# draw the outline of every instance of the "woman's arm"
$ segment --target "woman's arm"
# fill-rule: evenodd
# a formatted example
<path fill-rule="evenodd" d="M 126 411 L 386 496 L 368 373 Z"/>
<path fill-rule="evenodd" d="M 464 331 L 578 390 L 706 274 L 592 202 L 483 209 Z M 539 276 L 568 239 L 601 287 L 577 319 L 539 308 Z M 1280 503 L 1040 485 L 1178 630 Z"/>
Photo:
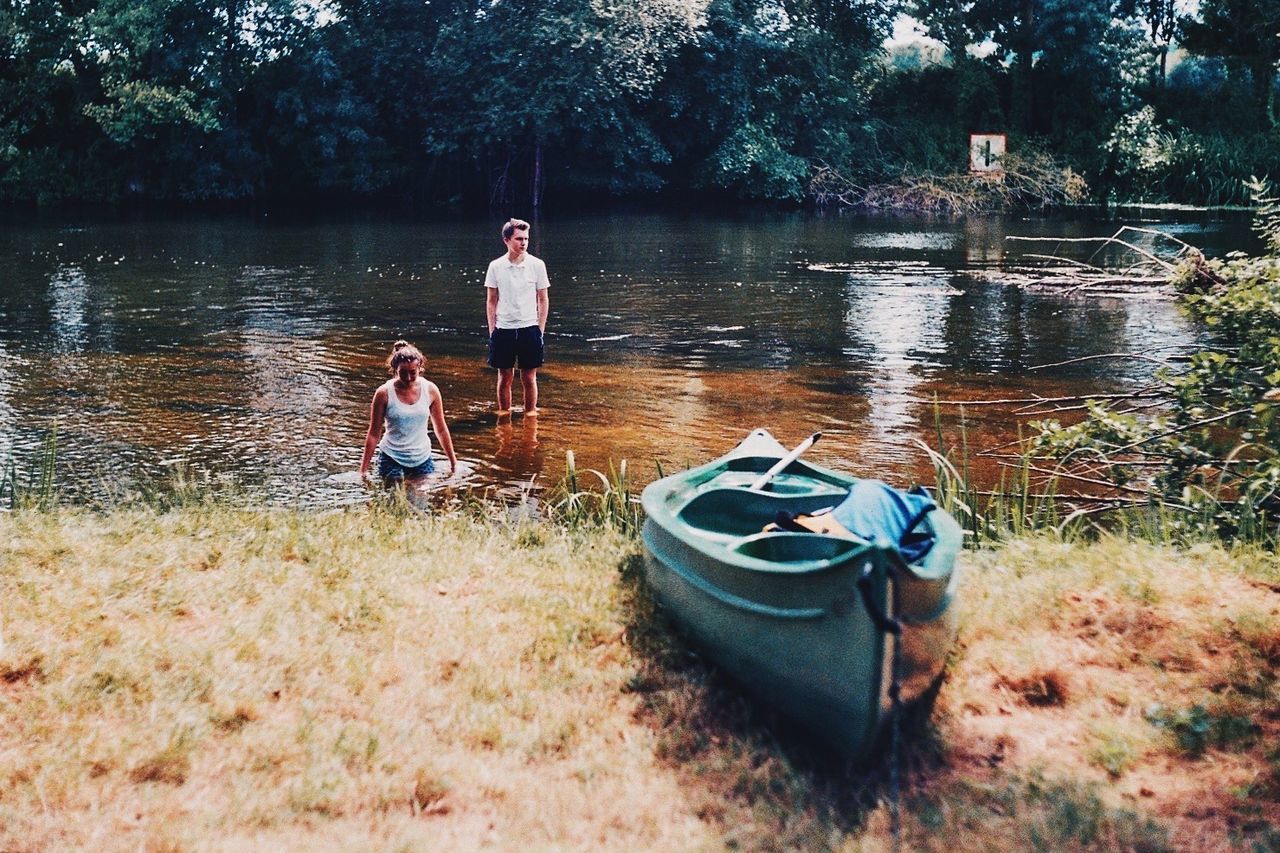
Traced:
<path fill-rule="evenodd" d="M 450 467 L 450 477 L 457 471 L 457 460 L 449 430 L 446 422 L 441 394 L 438 388 L 434 383 L 429 383 L 429 389 L 432 395 L 430 413 L 432 425 L 439 440 L 441 447 L 449 461 Z"/>
<path fill-rule="evenodd" d="M 380 388 L 374 394 L 370 410 L 370 419 L 365 441 L 363 454 L 359 469 L 359 473 L 364 476 L 368 471 L 373 454 L 384 430 L 384 420 L 387 403 L 386 388 Z"/>

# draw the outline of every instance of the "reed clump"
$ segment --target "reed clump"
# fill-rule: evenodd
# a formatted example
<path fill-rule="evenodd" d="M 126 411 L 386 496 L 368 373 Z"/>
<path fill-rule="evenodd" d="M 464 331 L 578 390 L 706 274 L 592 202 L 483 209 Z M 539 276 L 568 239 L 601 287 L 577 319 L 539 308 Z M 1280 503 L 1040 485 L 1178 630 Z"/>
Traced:
<path fill-rule="evenodd" d="M 629 535 L 638 535 L 643 519 L 639 495 L 634 493 L 628 477 L 628 465 L 625 459 L 615 466 L 611 463 L 607 473 L 594 469 L 577 469 L 574 452 L 566 452 L 566 469 L 563 478 L 553 491 L 549 501 L 549 515 L 552 520 L 575 528 L 600 527 Z"/>
<path fill-rule="evenodd" d="M 1056 472 L 1045 474 L 1034 471 L 1032 457 L 1024 454 L 1017 466 L 1002 466 L 998 482 L 985 490 L 973 476 L 967 428 L 962 411 L 957 445 L 948 445 L 943 433 L 940 410 L 935 404 L 936 448 L 917 442 L 934 469 L 934 493 L 939 506 L 954 517 L 964 530 L 968 548 L 978 548 L 1012 538 L 1049 532 L 1063 539 L 1071 539 L 1085 531 L 1087 514 L 1073 511 L 1062 512 Z"/>
<path fill-rule="evenodd" d="M 5 462 L 0 465 L 0 510 L 31 509 L 49 509 L 57 502 L 57 482 L 56 467 L 58 440 L 56 421 L 44 437 L 39 450 L 31 464 L 19 467 L 16 452 L 11 452 Z"/>

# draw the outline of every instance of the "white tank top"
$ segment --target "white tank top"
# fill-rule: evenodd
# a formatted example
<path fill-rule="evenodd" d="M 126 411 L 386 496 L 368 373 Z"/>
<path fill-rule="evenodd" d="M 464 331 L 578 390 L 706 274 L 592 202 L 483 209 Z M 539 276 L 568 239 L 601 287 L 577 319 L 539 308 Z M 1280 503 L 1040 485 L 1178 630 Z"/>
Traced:
<path fill-rule="evenodd" d="M 417 380 L 420 394 L 417 402 L 412 405 L 405 404 L 397 396 L 393 379 L 384 384 L 387 394 L 387 404 L 384 418 L 385 430 L 378 448 L 398 464 L 407 467 L 415 467 L 424 464 L 431 456 L 432 447 L 429 429 L 430 417 L 430 398 L 427 381 L 419 376 Z"/>

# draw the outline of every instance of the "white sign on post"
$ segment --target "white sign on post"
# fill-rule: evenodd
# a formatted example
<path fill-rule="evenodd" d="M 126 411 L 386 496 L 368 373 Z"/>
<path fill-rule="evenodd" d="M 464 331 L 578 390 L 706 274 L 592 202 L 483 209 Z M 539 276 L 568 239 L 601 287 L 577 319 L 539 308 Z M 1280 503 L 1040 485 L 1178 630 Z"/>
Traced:
<path fill-rule="evenodd" d="M 970 172 L 989 173 L 1003 171 L 1003 159 L 1006 149 L 1007 138 L 1005 134 L 971 134 L 969 146 L 969 168 Z"/>

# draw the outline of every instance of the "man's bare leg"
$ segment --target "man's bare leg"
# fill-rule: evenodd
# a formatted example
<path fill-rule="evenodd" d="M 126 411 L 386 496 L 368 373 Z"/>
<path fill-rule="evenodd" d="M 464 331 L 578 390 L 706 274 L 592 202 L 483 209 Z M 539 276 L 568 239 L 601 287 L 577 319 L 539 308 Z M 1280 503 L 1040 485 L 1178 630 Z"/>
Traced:
<path fill-rule="evenodd" d="M 537 404 L 538 400 L 537 368 L 521 369 L 521 375 L 525 416 L 536 416 L 538 412 Z"/>
<path fill-rule="evenodd" d="M 501 416 L 510 414 L 512 405 L 512 393 L 514 377 L 514 368 L 498 369 L 498 375 L 496 392 L 497 398 L 497 414 Z"/>

